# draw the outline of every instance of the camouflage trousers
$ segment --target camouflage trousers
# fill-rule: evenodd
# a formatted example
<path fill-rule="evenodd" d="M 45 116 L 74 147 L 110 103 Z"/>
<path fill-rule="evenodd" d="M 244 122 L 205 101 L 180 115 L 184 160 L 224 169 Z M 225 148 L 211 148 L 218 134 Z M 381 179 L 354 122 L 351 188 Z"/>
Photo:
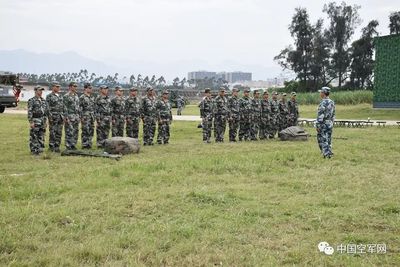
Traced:
<path fill-rule="evenodd" d="M 217 115 L 214 120 L 214 133 L 215 141 L 218 142 L 223 142 L 224 140 L 224 136 L 226 128 L 226 123 L 227 121 L 226 116 L 221 115 Z"/>
<path fill-rule="evenodd" d="M 82 115 L 81 122 L 81 134 L 82 148 L 90 148 L 92 147 L 92 143 L 94 132 L 94 114 L 89 114 L 85 115 Z"/>
<path fill-rule="evenodd" d="M 293 126 L 297 126 L 298 122 L 298 117 L 294 115 L 289 115 L 288 123 L 288 127 Z"/>
<path fill-rule="evenodd" d="M 244 116 L 240 118 L 239 125 L 239 141 L 246 140 L 250 140 L 251 132 L 251 120 L 250 116 L 246 116 L 245 118 Z"/>
<path fill-rule="evenodd" d="M 76 149 L 76 145 L 78 140 L 79 126 L 79 115 L 77 114 L 70 114 L 65 117 L 66 121 L 65 122 L 65 143 L 66 149 Z"/>
<path fill-rule="evenodd" d="M 233 116 L 233 117 L 229 119 L 228 124 L 229 122 L 229 141 L 231 141 L 235 142 L 238 134 L 239 124 L 239 116 Z"/>
<path fill-rule="evenodd" d="M 270 119 L 270 132 L 269 134 L 270 138 L 274 138 L 276 135 L 279 128 L 279 121 L 277 116 L 275 115 L 276 116 L 271 116 Z"/>
<path fill-rule="evenodd" d="M 260 123 L 261 121 L 259 116 L 253 116 L 252 119 L 251 124 L 250 135 L 250 139 L 253 140 L 253 141 L 258 139 L 260 128 Z"/>
<path fill-rule="evenodd" d="M 51 151 L 59 150 L 61 142 L 63 126 L 64 124 L 63 118 L 61 114 L 54 114 L 50 116 L 49 117 L 49 147 Z"/>
<path fill-rule="evenodd" d="M 286 115 L 281 115 L 279 118 L 279 123 L 278 130 L 279 132 L 287 128 L 288 127 L 289 127 L 288 123 L 289 119 L 288 121 L 288 116 Z"/>
<path fill-rule="evenodd" d="M 166 119 L 158 121 L 158 128 L 157 143 L 160 144 L 165 143 L 163 144 L 168 144 L 170 136 L 170 121 L 169 119 Z"/>
<path fill-rule="evenodd" d="M 183 106 L 182 108 L 182 106 L 178 106 L 177 109 L 177 115 L 182 115 Z"/>
<path fill-rule="evenodd" d="M 117 137 L 115 136 L 123 137 L 124 133 L 125 120 L 125 116 L 123 115 L 113 115 L 112 118 L 112 128 L 111 133 L 112 131 L 112 137 Z"/>
<path fill-rule="evenodd" d="M 143 119 L 143 139 L 144 145 L 151 145 L 153 144 L 154 136 L 156 128 L 156 118 L 151 116 L 145 116 Z"/>
<path fill-rule="evenodd" d="M 133 138 L 138 138 L 139 132 L 139 123 L 140 119 L 139 116 L 132 116 L 130 115 L 126 117 L 126 136 Z"/>
<path fill-rule="evenodd" d="M 203 141 L 210 141 L 211 138 L 212 126 L 213 119 L 212 116 L 208 116 L 204 118 L 202 118 L 202 127 Z"/>
<path fill-rule="evenodd" d="M 331 143 L 332 137 L 332 125 L 326 124 L 322 124 L 318 126 L 317 127 L 317 139 L 319 147 L 321 151 L 324 156 L 332 155 L 332 147 Z"/>
<path fill-rule="evenodd" d="M 261 120 L 260 127 L 260 131 L 259 133 L 260 139 L 269 139 L 270 137 L 271 132 L 270 121 L 269 117 L 262 117 Z"/>
<path fill-rule="evenodd" d="M 97 125 L 96 129 L 97 139 L 97 147 L 102 148 L 104 145 L 105 140 L 108 139 L 110 130 L 111 122 L 111 116 L 101 116 L 97 118 Z"/>
<path fill-rule="evenodd" d="M 45 141 L 46 123 L 46 119 L 44 118 L 36 118 L 34 119 L 33 120 L 34 125 L 33 129 L 31 126 L 30 131 L 30 135 L 29 144 L 30 150 L 32 154 L 38 154 L 42 152 L 43 152 Z"/>

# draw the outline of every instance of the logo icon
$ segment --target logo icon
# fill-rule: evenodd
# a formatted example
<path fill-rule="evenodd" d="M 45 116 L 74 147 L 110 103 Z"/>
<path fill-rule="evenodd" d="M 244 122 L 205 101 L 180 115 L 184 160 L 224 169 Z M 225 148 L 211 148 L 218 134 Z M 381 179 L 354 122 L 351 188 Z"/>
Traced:
<path fill-rule="evenodd" d="M 327 243 L 326 241 L 323 241 L 319 243 L 318 246 L 319 251 L 325 253 L 327 255 L 333 255 L 334 251 L 334 248 Z"/>

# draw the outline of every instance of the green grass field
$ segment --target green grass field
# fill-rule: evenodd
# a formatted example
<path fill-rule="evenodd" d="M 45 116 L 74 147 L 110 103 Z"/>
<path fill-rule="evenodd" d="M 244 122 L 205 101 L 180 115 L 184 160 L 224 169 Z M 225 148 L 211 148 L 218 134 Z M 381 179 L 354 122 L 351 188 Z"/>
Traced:
<path fill-rule="evenodd" d="M 367 120 L 368 116 L 372 120 L 395 120 L 400 121 L 400 109 L 395 110 L 379 109 L 373 109 L 371 104 L 359 104 L 357 105 L 336 105 L 336 115 L 337 119 L 363 119 Z M 299 105 L 300 117 L 305 118 L 316 118 L 317 107 L 316 105 Z M 189 105 L 184 108 L 182 115 L 199 115 L 199 109 L 197 105 Z M 172 114 L 176 114 L 176 110 L 174 110 Z"/>
<path fill-rule="evenodd" d="M 288 266 L 300 265 L 321 266 L 398 266 L 400 261 L 400 160 L 400 129 L 396 127 L 352 129 L 335 129 L 334 136 L 348 138 L 334 141 L 335 158 L 325 161 L 319 153 L 315 138 L 311 138 L 308 142 L 286 142 L 272 141 L 214 144 L 202 144 L 200 130 L 195 122 L 173 122 L 171 144 L 167 146 L 143 147 L 140 154 L 125 156 L 119 161 L 97 158 L 64 157 L 48 153 L 37 158 L 28 153 L 28 125 L 24 115 L 0 115 L 0 153 L 0 265 L 21 266 Z M 317 250 L 317 243 L 324 240 L 332 245 L 347 244 L 387 244 L 387 254 L 344 254 L 324 255 Z"/>

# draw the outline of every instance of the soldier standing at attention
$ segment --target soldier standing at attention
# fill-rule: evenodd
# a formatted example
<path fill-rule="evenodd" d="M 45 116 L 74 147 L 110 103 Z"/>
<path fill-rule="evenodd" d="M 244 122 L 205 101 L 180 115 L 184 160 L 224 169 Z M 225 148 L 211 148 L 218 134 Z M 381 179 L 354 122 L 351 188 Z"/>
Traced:
<path fill-rule="evenodd" d="M 296 100 L 296 92 L 292 92 L 290 101 L 288 102 L 289 120 L 288 126 L 296 126 L 298 122 L 299 114 L 298 104 Z"/>
<path fill-rule="evenodd" d="M 270 103 L 271 114 L 270 118 L 271 130 L 270 134 L 270 138 L 274 138 L 278 130 L 279 126 L 279 103 L 277 98 L 278 96 L 278 94 L 275 90 L 272 95 L 272 100 Z"/>
<path fill-rule="evenodd" d="M 97 127 L 96 126 L 97 140 L 97 147 L 100 148 L 104 147 L 104 142 L 109 136 L 111 120 L 111 102 L 108 95 L 108 87 L 104 85 L 100 86 L 100 95 L 97 97 L 95 105 L 95 111 Z"/>
<path fill-rule="evenodd" d="M 243 140 L 247 141 L 250 139 L 251 129 L 252 104 L 251 99 L 249 96 L 250 90 L 245 88 L 243 97 L 240 99 L 239 104 L 240 117 L 239 128 L 239 141 Z"/>
<path fill-rule="evenodd" d="M 125 101 L 123 97 L 123 92 L 121 87 L 116 85 L 115 90 L 115 97 L 111 100 L 112 124 L 112 137 L 114 137 L 118 136 L 123 137 L 124 132 L 125 120 Z"/>
<path fill-rule="evenodd" d="M 81 133 L 82 149 L 91 149 L 94 132 L 95 110 L 95 100 L 92 94 L 92 87 L 90 83 L 84 83 L 84 93 L 80 96 L 80 100 L 81 122 Z"/>
<path fill-rule="evenodd" d="M 143 122 L 143 138 L 144 146 L 149 145 L 149 146 L 153 145 L 154 133 L 155 135 L 157 117 L 156 100 L 154 94 L 154 90 L 150 87 L 148 87 L 146 91 L 147 91 L 147 95 L 142 99 L 141 111 L 141 115 Z"/>
<path fill-rule="evenodd" d="M 270 116 L 271 110 L 270 106 L 269 95 L 268 91 L 265 91 L 263 94 L 263 99 L 261 102 L 261 116 L 260 135 L 260 139 L 268 139 L 270 134 Z"/>
<path fill-rule="evenodd" d="M 129 137 L 134 138 L 138 138 L 139 131 L 140 111 L 140 102 L 138 97 L 137 96 L 137 92 L 138 92 L 136 88 L 132 87 L 130 90 L 130 95 L 127 99 L 125 103 L 126 127 L 126 135 Z"/>
<path fill-rule="evenodd" d="M 63 117 L 64 108 L 63 99 L 60 95 L 60 84 L 57 82 L 53 82 L 51 86 L 52 92 L 46 97 L 46 101 L 48 109 L 49 131 L 50 132 L 49 137 L 49 150 L 53 152 L 60 152 L 60 147 L 64 120 Z"/>
<path fill-rule="evenodd" d="M 76 146 L 78 139 L 79 126 L 80 118 L 80 111 L 79 98 L 77 94 L 77 89 L 78 85 L 74 82 L 69 83 L 69 89 L 68 93 L 64 95 L 63 99 L 64 107 L 64 112 L 65 134 L 65 145 L 67 150 L 76 150 Z"/>
<path fill-rule="evenodd" d="M 224 140 L 224 136 L 226 128 L 227 116 L 229 115 L 228 112 L 228 103 L 227 99 L 225 95 L 225 88 L 221 87 L 219 91 L 219 95 L 216 97 L 214 102 L 215 104 L 215 108 L 214 129 L 214 133 L 215 141 L 218 142 L 223 142 Z"/>
<path fill-rule="evenodd" d="M 233 88 L 232 92 L 232 96 L 228 99 L 228 104 L 229 116 L 228 120 L 229 124 L 229 141 L 232 142 L 236 142 L 236 138 L 238 134 L 239 124 L 240 113 L 239 106 L 238 89 L 234 88 Z"/>
<path fill-rule="evenodd" d="M 330 87 L 322 87 L 319 91 L 320 93 L 321 101 L 318 108 L 316 124 L 317 138 L 319 146 L 324 158 L 331 158 L 333 155 L 331 142 L 332 136 L 333 125 L 335 118 L 335 106 L 334 101 L 329 98 L 330 92 Z"/>
<path fill-rule="evenodd" d="M 214 110 L 213 112 L 214 106 L 213 101 L 211 97 L 211 93 L 210 89 L 206 88 L 204 92 L 204 96 L 202 100 L 199 105 L 200 109 L 200 116 L 202 119 L 202 124 L 203 142 L 206 143 L 211 143 L 210 138 L 211 138 L 212 122 L 213 122 Z"/>
<path fill-rule="evenodd" d="M 283 93 L 280 101 L 279 102 L 279 125 L 278 130 L 279 132 L 282 130 L 287 128 L 288 126 L 288 115 L 289 117 L 288 105 L 286 99 L 286 93 Z"/>
<path fill-rule="evenodd" d="M 34 88 L 35 96 L 28 100 L 28 120 L 30 124 L 30 138 L 29 142 L 30 150 L 33 155 L 38 155 L 43 152 L 45 140 L 46 122 L 46 117 L 48 113 L 46 101 L 42 97 L 42 93 L 44 88 L 40 86 L 37 86 Z"/>
<path fill-rule="evenodd" d="M 169 93 L 166 89 L 162 94 L 162 98 L 157 102 L 158 125 L 158 130 L 157 143 L 160 144 L 167 144 L 169 143 L 170 133 L 170 123 L 171 125 L 173 119 L 172 115 L 171 106 L 169 102 Z"/>
<path fill-rule="evenodd" d="M 261 103 L 259 95 L 260 95 L 259 91 L 254 89 L 253 93 L 252 106 L 252 115 L 251 130 L 251 134 L 250 138 L 253 142 L 254 141 L 258 140 L 259 133 L 261 120 Z"/>
<path fill-rule="evenodd" d="M 184 107 L 185 103 L 185 102 L 182 96 L 178 96 L 176 100 L 177 104 L 177 115 L 180 115 L 178 116 L 182 115 L 182 111 Z"/>

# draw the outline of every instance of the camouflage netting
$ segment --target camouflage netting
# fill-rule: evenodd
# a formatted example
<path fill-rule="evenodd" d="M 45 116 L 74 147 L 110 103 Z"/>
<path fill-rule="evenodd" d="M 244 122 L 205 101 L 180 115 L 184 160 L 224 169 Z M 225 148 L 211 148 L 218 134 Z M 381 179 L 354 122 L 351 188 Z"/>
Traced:
<path fill-rule="evenodd" d="M 374 85 L 374 107 L 400 107 L 400 35 L 389 35 L 391 36 L 386 36 L 375 38 L 376 55 Z"/>

